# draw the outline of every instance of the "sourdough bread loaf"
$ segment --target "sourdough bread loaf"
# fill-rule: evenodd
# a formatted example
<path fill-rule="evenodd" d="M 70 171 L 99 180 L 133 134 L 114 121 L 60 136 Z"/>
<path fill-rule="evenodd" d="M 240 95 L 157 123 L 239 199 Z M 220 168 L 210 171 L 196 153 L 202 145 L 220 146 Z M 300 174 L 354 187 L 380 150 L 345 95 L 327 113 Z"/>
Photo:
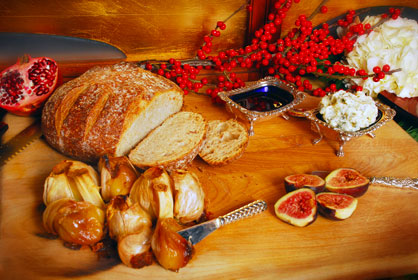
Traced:
<path fill-rule="evenodd" d="M 249 140 L 249 136 L 246 128 L 240 123 L 233 119 L 231 119 L 226 121 L 214 120 L 208 122 L 208 130 L 204 144 L 199 154 L 200 157 L 209 164 L 216 166 L 224 165 L 232 161 L 241 157 L 247 146 Z"/>
<path fill-rule="evenodd" d="M 192 112 L 182 111 L 171 116 L 142 140 L 129 154 L 129 158 L 134 165 L 143 169 L 150 167 L 157 166 L 170 171 L 178 169 L 186 169 L 190 163 L 198 154 L 205 138 L 207 127 L 207 123 L 201 114 Z"/>
<path fill-rule="evenodd" d="M 50 145 L 60 152 L 71 157 L 84 161 L 93 162 L 103 155 L 121 156 L 126 154 L 142 139 L 151 131 L 171 115 L 181 110 L 183 103 L 183 92 L 176 84 L 165 78 L 142 69 L 132 63 L 123 62 L 116 65 L 95 67 L 89 70 L 80 76 L 60 86 L 51 96 L 45 104 L 42 114 L 42 130 L 46 140 Z"/>

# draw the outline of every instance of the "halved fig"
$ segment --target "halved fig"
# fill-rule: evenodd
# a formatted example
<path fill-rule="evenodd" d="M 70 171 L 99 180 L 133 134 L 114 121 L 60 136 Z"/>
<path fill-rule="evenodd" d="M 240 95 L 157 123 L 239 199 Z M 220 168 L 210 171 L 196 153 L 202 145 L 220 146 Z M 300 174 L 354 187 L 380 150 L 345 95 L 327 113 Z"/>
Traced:
<path fill-rule="evenodd" d="M 312 190 L 316 193 L 319 193 L 325 190 L 325 180 L 320 177 L 316 175 L 308 174 L 293 174 L 295 175 L 290 175 L 284 178 L 286 192 L 290 192 L 301 188 L 308 188 Z"/>
<path fill-rule="evenodd" d="M 328 218 L 339 220 L 343 220 L 349 218 L 353 213 L 357 206 L 358 200 L 352 196 L 348 195 L 329 192 L 324 192 L 316 195 L 316 198 L 319 212 L 324 216 Z"/>
<path fill-rule="evenodd" d="M 369 179 L 362 175 L 357 170 L 350 168 L 340 168 L 333 171 L 325 178 L 326 186 L 326 190 L 337 193 L 347 194 L 355 197 L 359 197 L 363 195 L 368 189 L 369 183 Z"/>
<path fill-rule="evenodd" d="M 314 222 L 317 216 L 317 206 L 315 194 L 311 189 L 303 188 L 287 193 L 277 201 L 274 206 L 276 216 L 283 221 L 292 225 L 299 227 L 304 227 Z"/>

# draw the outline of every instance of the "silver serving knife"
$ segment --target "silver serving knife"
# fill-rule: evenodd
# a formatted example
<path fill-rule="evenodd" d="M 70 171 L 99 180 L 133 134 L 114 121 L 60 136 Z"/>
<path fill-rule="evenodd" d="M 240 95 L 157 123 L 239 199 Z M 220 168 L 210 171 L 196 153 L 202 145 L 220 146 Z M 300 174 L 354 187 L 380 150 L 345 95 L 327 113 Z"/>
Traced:
<path fill-rule="evenodd" d="M 253 202 L 231 212 L 225 215 L 209 221 L 187 228 L 178 232 L 182 236 L 187 240 L 191 242 L 193 245 L 199 242 L 211 233 L 217 229 L 223 226 L 231 223 L 254 215 L 262 212 L 267 209 L 267 203 L 262 200 L 258 200 Z"/>
<path fill-rule="evenodd" d="M 369 179 L 371 184 L 375 184 L 384 186 L 397 188 L 404 189 L 418 190 L 418 178 L 408 178 L 410 177 L 402 178 L 384 176 L 380 177 L 375 176 L 367 178 Z M 331 172 L 328 171 L 313 171 L 312 174 L 324 178 Z"/>

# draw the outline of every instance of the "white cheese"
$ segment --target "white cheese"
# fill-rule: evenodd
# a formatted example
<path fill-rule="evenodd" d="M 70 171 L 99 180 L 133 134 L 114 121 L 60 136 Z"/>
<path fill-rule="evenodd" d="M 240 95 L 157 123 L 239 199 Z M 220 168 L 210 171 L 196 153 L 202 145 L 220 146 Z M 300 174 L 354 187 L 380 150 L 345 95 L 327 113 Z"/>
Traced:
<path fill-rule="evenodd" d="M 376 120 L 378 113 L 378 109 L 372 97 L 368 96 L 363 92 L 352 93 L 341 90 L 333 94 L 323 97 L 319 105 L 319 111 L 326 123 L 335 128 L 345 131 L 353 132 L 369 126 Z"/>

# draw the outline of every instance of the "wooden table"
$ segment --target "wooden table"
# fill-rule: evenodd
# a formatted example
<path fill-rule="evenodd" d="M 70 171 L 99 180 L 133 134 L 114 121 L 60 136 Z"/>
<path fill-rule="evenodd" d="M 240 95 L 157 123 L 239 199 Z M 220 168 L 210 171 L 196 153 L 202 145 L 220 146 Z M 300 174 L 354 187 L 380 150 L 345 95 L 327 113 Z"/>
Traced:
<path fill-rule="evenodd" d="M 177 273 L 165 270 L 156 263 L 142 269 L 132 269 L 125 266 L 116 259 L 101 259 L 88 248 L 77 251 L 66 248 L 60 240 L 51 240 L 41 237 L 45 232 L 41 225 L 43 184 L 52 167 L 65 157 L 50 148 L 43 139 L 37 140 L 0 169 L 1 198 L 0 243 L 0 279 L 66 279 L 74 277 L 81 279 L 187 279 L 272 279 L 346 279 L 379 278 L 418 273 L 418 192 L 371 185 L 367 193 L 359 199 L 359 204 L 352 217 L 344 221 L 332 221 L 319 216 L 315 222 L 306 228 L 299 228 L 283 223 L 275 216 L 273 205 L 284 193 L 283 177 L 290 174 L 349 167 L 355 168 L 368 176 L 381 175 L 405 177 L 418 176 L 418 144 L 393 121 L 378 129 L 374 139 L 364 136 L 350 141 L 345 147 L 345 156 L 339 159 L 335 154 L 336 143 L 324 140 L 313 146 L 312 141 L 316 136 L 311 130 L 308 120 L 292 118 L 286 121 L 282 117 L 255 124 L 255 135 L 251 137 L 248 147 L 242 158 L 224 167 L 210 167 L 198 158 L 194 160 L 191 169 L 197 173 L 204 187 L 208 201 L 208 211 L 218 216 L 257 199 L 264 199 L 270 208 L 264 213 L 219 229 L 195 246 L 196 253 L 191 262 Z M 184 109 L 202 113 L 206 119 L 227 119 L 231 117 L 222 106 L 211 105 L 210 100 L 202 96 L 187 95 Z M 11 127 L 4 137 L 4 142 L 28 124 L 31 119 L 7 115 L 6 120 Z"/>

